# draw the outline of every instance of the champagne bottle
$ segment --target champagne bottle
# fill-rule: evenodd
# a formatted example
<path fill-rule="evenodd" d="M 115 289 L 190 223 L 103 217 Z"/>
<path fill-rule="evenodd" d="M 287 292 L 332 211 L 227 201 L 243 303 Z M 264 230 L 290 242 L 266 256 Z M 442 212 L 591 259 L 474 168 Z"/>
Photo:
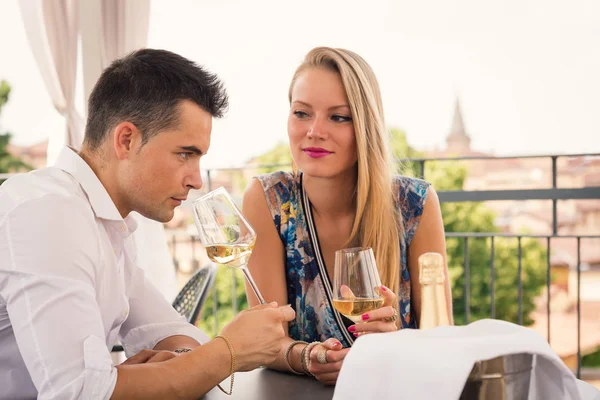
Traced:
<path fill-rule="evenodd" d="M 421 255 L 418 260 L 421 289 L 421 314 L 419 324 L 419 329 L 430 329 L 439 326 L 450 325 L 448 314 L 447 302 L 445 292 L 445 283 L 444 264 L 442 254 L 430 252 Z"/>

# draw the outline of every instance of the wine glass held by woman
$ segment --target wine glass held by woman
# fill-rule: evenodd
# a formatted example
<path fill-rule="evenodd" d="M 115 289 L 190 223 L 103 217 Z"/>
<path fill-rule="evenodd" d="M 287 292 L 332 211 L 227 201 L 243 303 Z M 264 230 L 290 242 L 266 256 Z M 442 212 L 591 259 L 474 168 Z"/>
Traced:
<path fill-rule="evenodd" d="M 352 325 L 347 328 L 355 337 L 370 332 L 382 332 L 393 331 L 397 329 L 396 323 L 397 313 L 393 306 L 396 298 L 395 294 L 381 283 L 376 261 L 372 248 L 356 247 L 342 249 L 335 252 L 334 274 L 332 292 L 332 296 L 334 308 L 345 317 L 358 325 Z M 379 310 L 382 306 L 385 310 Z"/>
<path fill-rule="evenodd" d="M 289 338 L 284 341 L 278 358 L 267 367 L 297 373 L 308 373 L 327 384 L 335 383 L 345 355 L 358 335 L 402 328 L 417 328 L 420 309 L 420 291 L 417 258 L 424 252 L 446 253 L 444 231 L 438 197 L 430 184 L 422 180 L 395 175 L 388 149 L 388 131 L 385 125 L 379 85 L 371 68 L 362 57 L 349 50 L 319 47 L 310 51 L 293 76 L 289 91 L 288 135 L 293 162 L 293 172 L 277 172 L 259 176 L 252 180 L 244 194 L 243 211 L 258 237 L 248 267 L 266 300 L 291 305 L 296 312 L 296 318 L 285 325 Z M 334 309 L 332 294 L 335 251 L 352 247 L 372 247 L 384 290 L 385 307 L 367 313 L 365 323 L 355 324 Z M 250 306 L 259 303 L 250 288 L 246 287 Z M 450 300 L 450 288 L 446 284 L 445 295 Z M 396 319 L 393 323 L 385 322 L 385 318 Z"/>
<path fill-rule="evenodd" d="M 383 332 L 390 332 L 398 330 L 396 322 L 398 318 L 398 314 L 394 306 L 397 296 L 390 289 L 385 286 L 381 286 L 378 288 L 383 301 L 382 306 L 367 312 L 362 313 L 359 317 L 359 321 L 348 327 L 348 331 L 352 333 L 355 338 L 368 333 Z"/>

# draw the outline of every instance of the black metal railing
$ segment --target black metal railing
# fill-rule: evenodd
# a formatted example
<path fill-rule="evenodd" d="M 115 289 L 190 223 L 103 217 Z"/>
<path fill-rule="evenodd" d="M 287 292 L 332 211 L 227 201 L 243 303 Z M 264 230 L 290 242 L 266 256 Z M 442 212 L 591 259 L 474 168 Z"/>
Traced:
<path fill-rule="evenodd" d="M 576 296 L 577 318 L 577 374 L 579 378 L 581 371 L 581 250 L 581 241 L 587 239 L 595 239 L 600 240 L 600 235 L 539 235 L 509 234 L 493 232 L 487 233 L 470 233 L 450 232 L 445 234 L 447 239 L 453 238 L 463 240 L 464 258 L 463 266 L 465 279 L 464 286 L 464 317 L 466 323 L 471 323 L 469 246 L 470 241 L 476 239 L 490 239 L 490 261 L 489 268 L 490 290 L 490 318 L 496 318 L 495 280 L 496 276 L 496 269 L 495 242 L 496 238 L 509 238 L 516 239 L 518 252 L 517 263 L 517 300 L 518 306 L 517 323 L 522 326 L 524 321 L 523 310 L 523 258 L 522 239 L 537 239 L 546 241 L 546 252 L 547 256 L 546 263 L 546 313 L 547 319 L 546 334 L 548 343 L 551 344 L 551 292 L 550 287 L 552 282 L 551 277 L 552 270 L 550 260 L 552 239 L 573 239 L 577 241 L 577 260 L 576 269 L 577 277 Z M 216 284 L 212 289 L 212 295 L 213 335 L 218 334 L 219 324 L 217 315 L 218 307 L 218 294 Z M 237 295 L 237 287 L 238 281 L 236 269 L 230 268 L 230 279 L 232 279 L 232 310 L 234 315 L 238 312 Z M 179 235 L 185 241 L 189 241 L 193 246 L 196 242 L 193 235 L 187 234 Z M 172 234 L 172 241 L 175 242 L 176 235 Z M 197 260 L 193 260 L 192 265 L 198 265 Z M 224 275 L 218 275 L 218 279 L 222 279 Z M 178 257 L 174 253 L 174 258 Z"/>
<path fill-rule="evenodd" d="M 541 189 L 516 189 L 506 190 L 448 191 L 438 192 L 440 202 L 463 202 L 472 201 L 476 202 L 510 200 L 552 200 L 552 232 L 556 235 L 558 230 L 557 203 L 560 200 L 600 199 L 600 186 L 577 188 L 558 188 L 558 167 L 557 163 L 559 159 L 588 158 L 600 158 L 600 153 L 583 153 L 579 154 L 557 155 L 533 155 L 494 157 L 486 156 L 474 156 L 439 158 L 414 158 L 399 160 L 404 163 L 417 163 L 420 177 L 425 179 L 425 163 L 434 161 L 443 162 L 462 161 L 485 161 L 546 159 L 550 160 L 552 184 L 551 188 Z"/>
<path fill-rule="evenodd" d="M 576 296 L 577 318 L 577 375 L 579 378 L 581 371 L 581 268 L 582 263 L 581 258 L 581 241 L 585 239 L 596 239 L 600 240 L 600 235 L 532 235 L 516 234 L 494 233 L 447 233 L 446 238 L 459 238 L 464 240 L 464 254 L 465 291 L 464 295 L 465 311 L 465 321 L 469 323 L 470 298 L 469 293 L 469 252 L 468 247 L 469 239 L 476 238 L 488 238 L 491 240 L 490 253 L 490 294 L 491 308 L 490 317 L 495 318 L 495 288 L 494 284 L 495 272 L 495 258 L 494 239 L 500 237 L 517 239 L 518 255 L 517 285 L 518 297 L 518 324 L 523 326 L 523 291 L 522 268 L 522 238 L 541 239 L 545 239 L 546 243 L 547 264 L 546 267 L 546 291 L 547 295 L 546 302 L 547 303 L 546 310 L 547 321 L 546 332 L 548 344 L 551 344 L 551 269 L 550 255 L 551 253 L 551 239 L 572 239 L 576 240 L 576 271 L 577 277 Z"/>

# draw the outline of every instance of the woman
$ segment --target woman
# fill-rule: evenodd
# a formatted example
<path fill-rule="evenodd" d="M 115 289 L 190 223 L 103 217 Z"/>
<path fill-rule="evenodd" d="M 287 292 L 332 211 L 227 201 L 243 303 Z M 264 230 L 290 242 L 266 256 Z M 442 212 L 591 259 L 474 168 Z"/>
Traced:
<path fill-rule="evenodd" d="M 257 241 L 248 267 L 266 300 L 292 304 L 297 318 L 286 326 L 290 337 L 282 346 L 279 358 L 268 367 L 299 373 L 310 373 L 323 383 L 334 384 L 345 356 L 355 338 L 367 333 L 395 331 L 399 328 L 417 328 L 420 309 L 420 290 L 417 261 L 419 254 L 432 251 L 446 255 L 444 231 L 438 198 L 433 188 L 423 180 L 393 176 L 379 86 L 370 66 L 358 55 L 348 50 L 319 47 L 309 52 L 293 77 L 289 91 L 290 111 L 288 121 L 288 132 L 295 173 L 278 172 L 253 178 L 244 196 L 243 211 L 257 233 Z M 361 316 L 365 323 L 353 324 L 332 308 L 331 293 L 335 250 L 357 246 L 373 248 L 383 285 L 381 292 L 385 300 L 384 307 Z M 251 290 L 247 290 L 250 306 L 258 303 Z M 450 290 L 447 284 L 446 294 L 450 305 Z"/>

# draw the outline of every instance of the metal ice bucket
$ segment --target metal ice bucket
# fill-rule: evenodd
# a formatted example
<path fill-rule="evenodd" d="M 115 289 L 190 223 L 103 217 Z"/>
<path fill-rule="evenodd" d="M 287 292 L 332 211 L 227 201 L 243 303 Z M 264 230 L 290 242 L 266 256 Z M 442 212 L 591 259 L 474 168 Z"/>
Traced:
<path fill-rule="evenodd" d="M 524 400 L 528 399 L 529 390 L 534 357 L 532 354 L 518 353 L 476 362 L 470 374 L 459 400 Z"/>

